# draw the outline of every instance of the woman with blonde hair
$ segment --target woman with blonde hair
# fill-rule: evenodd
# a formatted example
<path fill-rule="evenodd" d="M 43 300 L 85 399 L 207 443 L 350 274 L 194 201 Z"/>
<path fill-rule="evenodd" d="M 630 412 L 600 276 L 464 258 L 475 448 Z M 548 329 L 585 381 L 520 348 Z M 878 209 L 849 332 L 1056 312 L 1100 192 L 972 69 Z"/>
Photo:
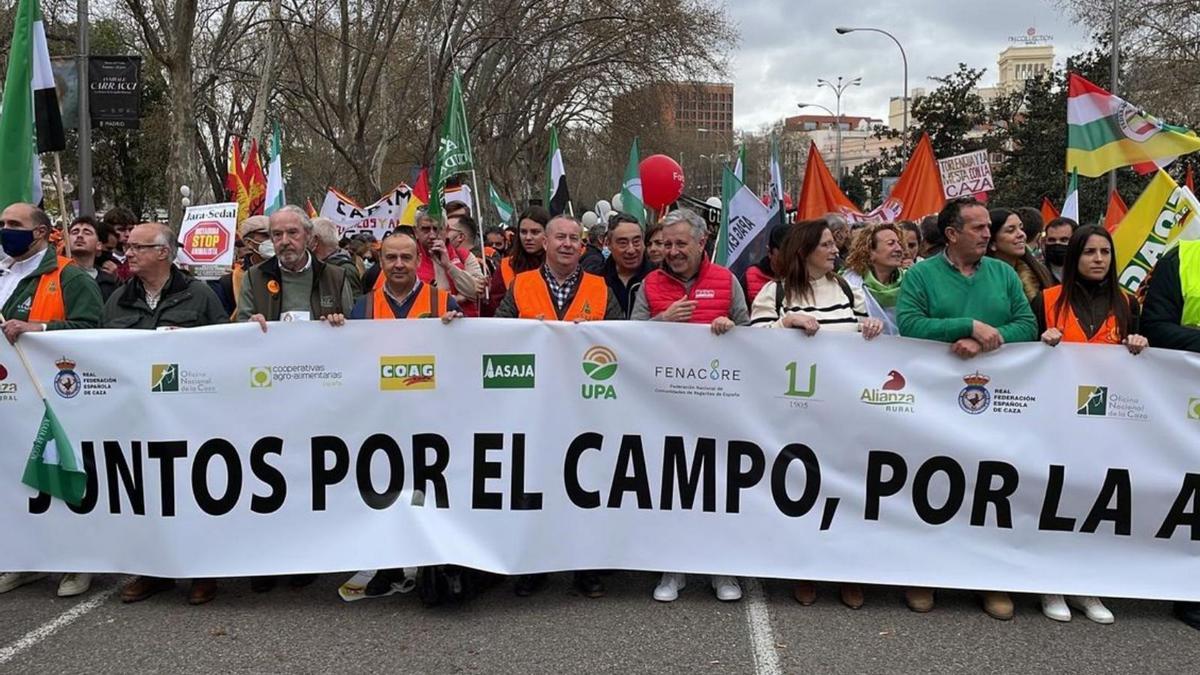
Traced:
<path fill-rule="evenodd" d="M 842 276 L 851 286 L 863 292 L 868 316 L 882 321 L 885 335 L 899 335 L 895 319 L 895 311 L 904 272 L 905 247 L 902 229 L 896 225 L 888 223 L 867 225 L 856 232 L 846 259 L 846 270 Z"/>

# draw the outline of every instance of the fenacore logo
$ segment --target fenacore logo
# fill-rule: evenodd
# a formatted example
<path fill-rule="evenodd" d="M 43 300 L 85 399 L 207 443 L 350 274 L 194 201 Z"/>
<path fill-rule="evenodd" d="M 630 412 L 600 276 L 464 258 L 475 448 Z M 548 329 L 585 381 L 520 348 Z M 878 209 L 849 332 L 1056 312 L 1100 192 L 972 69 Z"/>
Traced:
<path fill-rule="evenodd" d="M 735 369 L 721 368 L 719 359 L 713 359 L 707 367 L 688 367 L 666 366 L 660 365 L 655 367 L 655 377 L 671 380 L 684 380 L 722 382 L 736 382 L 741 381 L 741 369 Z"/>
<path fill-rule="evenodd" d="M 535 354 L 484 354 L 482 360 L 483 376 L 482 380 L 484 389 L 531 389 L 535 387 Z"/>
<path fill-rule="evenodd" d="M 1077 414 L 1085 416 L 1106 416 L 1108 404 L 1108 387 L 1084 385 L 1077 388 Z"/>
<path fill-rule="evenodd" d="M 0 363 L 0 402 L 7 402 L 16 401 L 17 387 L 16 383 L 7 382 L 8 372 L 4 365 Z"/>
<path fill-rule="evenodd" d="M 974 415 L 982 414 L 990 407 L 992 398 L 991 393 L 985 386 L 990 380 L 988 376 L 976 372 L 963 378 L 967 385 L 960 393 L 958 399 L 960 407 L 964 412 Z"/>
<path fill-rule="evenodd" d="M 179 392 L 179 368 L 178 364 L 153 364 L 151 367 L 151 392 L 161 393 L 164 392 Z"/>
<path fill-rule="evenodd" d="M 883 407 L 886 412 L 907 413 L 914 413 L 915 395 L 903 391 L 908 383 L 900 371 L 892 370 L 883 384 L 877 388 L 865 388 L 860 396 L 860 402 L 870 405 Z"/>
<path fill-rule="evenodd" d="M 616 374 L 619 365 L 615 353 L 606 346 L 593 346 L 584 353 L 581 366 L 584 372 L 591 381 L 581 385 L 581 394 L 584 399 L 598 399 L 615 400 L 617 397 L 615 389 L 611 384 L 603 384 Z"/>
<path fill-rule="evenodd" d="M 380 388 L 385 391 L 410 390 L 431 390 L 436 388 L 436 369 L 435 358 L 432 354 L 418 356 L 380 356 Z"/>

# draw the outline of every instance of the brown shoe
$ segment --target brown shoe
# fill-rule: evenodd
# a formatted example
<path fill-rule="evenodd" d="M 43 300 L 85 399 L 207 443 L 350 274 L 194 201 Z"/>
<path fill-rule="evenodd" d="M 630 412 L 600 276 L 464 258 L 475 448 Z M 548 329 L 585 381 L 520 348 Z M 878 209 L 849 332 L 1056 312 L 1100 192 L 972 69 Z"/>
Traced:
<path fill-rule="evenodd" d="M 865 601 L 862 587 L 856 584 L 842 584 L 840 588 L 840 598 L 842 603 L 849 608 L 857 610 L 861 608 Z"/>
<path fill-rule="evenodd" d="M 146 576 L 138 576 L 121 590 L 121 600 L 125 603 L 139 602 L 148 598 L 157 593 L 175 588 L 175 580 Z"/>
<path fill-rule="evenodd" d="M 793 595 L 796 601 L 805 606 L 811 605 L 816 601 L 817 595 L 815 584 L 810 581 L 797 581 L 794 586 L 793 591 Z"/>
<path fill-rule="evenodd" d="M 1014 615 L 1014 607 L 1010 598 L 1007 593 L 1003 592 L 983 591 L 982 598 L 984 611 L 990 616 L 999 620 L 1011 620 Z"/>
<path fill-rule="evenodd" d="M 217 581 L 213 579 L 197 579 L 192 581 L 191 587 L 188 596 L 188 602 L 192 605 L 199 605 L 207 603 L 215 598 L 217 591 Z"/>
<path fill-rule="evenodd" d="M 908 607 L 911 611 L 922 613 L 931 612 L 935 605 L 934 590 L 929 588 L 920 588 L 914 587 L 905 589 L 905 600 Z"/>

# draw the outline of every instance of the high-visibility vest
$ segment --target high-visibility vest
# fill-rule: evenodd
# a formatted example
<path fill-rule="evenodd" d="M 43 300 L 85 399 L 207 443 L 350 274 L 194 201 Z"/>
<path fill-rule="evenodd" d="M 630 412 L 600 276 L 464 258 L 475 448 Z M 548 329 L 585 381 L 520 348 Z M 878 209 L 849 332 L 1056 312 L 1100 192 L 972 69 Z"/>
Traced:
<path fill-rule="evenodd" d="M 1185 326 L 1200 327 L 1200 239 L 1179 242 L 1179 272 L 1183 302 L 1181 324 Z"/>
<path fill-rule="evenodd" d="M 66 309 L 61 280 L 61 272 L 64 267 L 74 262 L 71 258 L 56 256 L 57 265 L 55 269 L 46 273 L 41 276 L 33 297 L 28 319 L 32 322 L 47 323 L 53 321 L 66 321 Z"/>
<path fill-rule="evenodd" d="M 558 315 L 546 281 L 543 277 L 540 268 L 516 275 L 513 288 L 513 293 L 520 319 L 542 318 L 548 320 L 558 320 Z M 607 309 L 608 287 L 603 277 L 583 272 L 575 295 L 561 320 L 566 321 L 582 320 L 586 321 L 603 320 Z"/>
<path fill-rule="evenodd" d="M 404 319 L 438 318 L 446 313 L 448 304 L 448 294 L 429 285 L 423 283 L 414 298 Z M 372 301 L 369 306 L 370 315 L 366 318 L 377 320 L 392 320 L 398 318 L 395 314 L 383 288 L 372 291 Z"/>
<path fill-rule="evenodd" d="M 1047 326 L 1059 329 L 1063 335 L 1062 340 L 1066 342 L 1100 344 L 1119 344 L 1121 340 L 1118 329 L 1115 313 L 1110 311 L 1104 322 L 1092 337 L 1088 338 L 1073 309 L 1068 302 L 1061 316 L 1057 311 L 1057 304 L 1063 289 L 1062 285 L 1044 289 L 1043 294 L 1044 310 Z"/>
<path fill-rule="evenodd" d="M 502 259 L 500 266 L 500 271 L 503 282 L 506 289 L 511 286 L 516 274 L 512 266 L 512 261 L 508 256 Z"/>

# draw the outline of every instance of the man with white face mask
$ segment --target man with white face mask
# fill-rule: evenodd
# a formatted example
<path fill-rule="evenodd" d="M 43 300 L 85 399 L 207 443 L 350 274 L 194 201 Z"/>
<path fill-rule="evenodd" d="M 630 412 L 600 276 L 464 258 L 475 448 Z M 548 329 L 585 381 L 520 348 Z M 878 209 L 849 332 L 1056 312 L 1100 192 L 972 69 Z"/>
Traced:
<path fill-rule="evenodd" d="M 245 279 L 246 270 L 274 256 L 274 246 L 269 234 L 269 219 L 265 216 L 251 216 L 242 221 L 237 228 L 238 239 L 240 243 L 239 251 L 244 251 L 244 255 L 235 262 L 231 272 L 221 277 L 213 289 L 231 318 L 235 315 L 237 298 Z"/>

